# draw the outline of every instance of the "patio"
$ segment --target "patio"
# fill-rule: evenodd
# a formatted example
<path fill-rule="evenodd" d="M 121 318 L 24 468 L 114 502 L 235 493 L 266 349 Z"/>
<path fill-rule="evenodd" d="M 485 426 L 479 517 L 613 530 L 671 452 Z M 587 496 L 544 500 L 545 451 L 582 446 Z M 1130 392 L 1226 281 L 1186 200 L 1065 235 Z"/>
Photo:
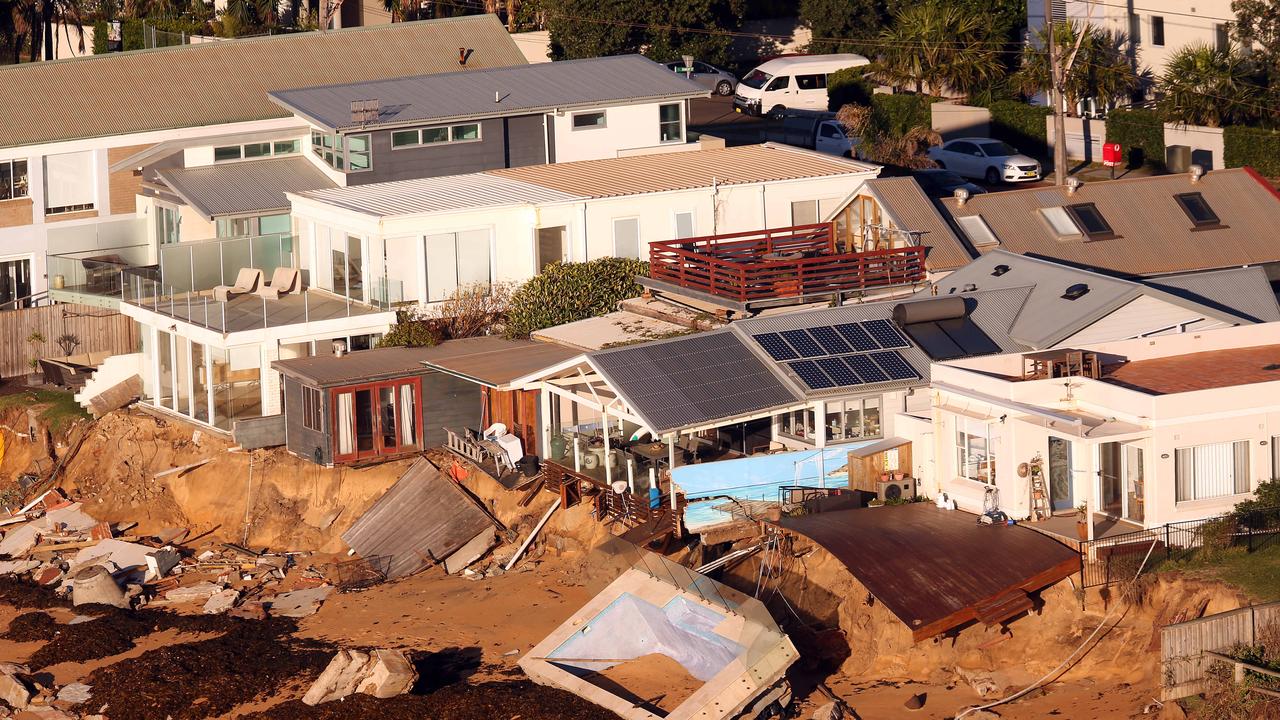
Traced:
<path fill-rule="evenodd" d="M 381 309 L 316 289 L 307 289 L 272 300 L 251 294 L 241 295 L 223 303 L 213 300 L 212 291 L 180 293 L 155 297 L 126 297 L 127 303 L 195 325 L 224 333 L 231 333 L 348 317 L 356 317 L 387 312 Z"/>
<path fill-rule="evenodd" d="M 1068 514 L 1055 515 L 1043 521 L 1020 523 L 1024 526 L 1063 541 L 1071 547 L 1078 548 L 1081 542 L 1077 532 L 1077 514 L 1072 512 Z M 1093 518 L 1093 537 L 1097 539 L 1114 537 L 1142 530 L 1142 525 L 1102 514 L 1094 513 Z"/>

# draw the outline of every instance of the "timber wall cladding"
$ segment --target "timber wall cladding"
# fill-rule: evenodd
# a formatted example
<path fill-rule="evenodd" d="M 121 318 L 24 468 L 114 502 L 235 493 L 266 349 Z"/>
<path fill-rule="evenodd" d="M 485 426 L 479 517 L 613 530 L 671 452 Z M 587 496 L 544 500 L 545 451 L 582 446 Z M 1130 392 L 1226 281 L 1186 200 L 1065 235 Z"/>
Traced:
<path fill-rule="evenodd" d="M 72 350 L 73 354 L 108 351 L 117 354 L 138 352 L 140 348 L 138 324 L 128 317 L 106 309 L 73 304 L 57 304 L 33 308 L 0 312 L 0 377 L 15 377 L 33 372 L 29 363 L 31 358 L 61 356 L 65 354 L 56 339 L 65 334 L 75 335 L 80 343 Z M 33 333 L 39 333 L 45 340 L 40 343 L 28 342 Z"/>

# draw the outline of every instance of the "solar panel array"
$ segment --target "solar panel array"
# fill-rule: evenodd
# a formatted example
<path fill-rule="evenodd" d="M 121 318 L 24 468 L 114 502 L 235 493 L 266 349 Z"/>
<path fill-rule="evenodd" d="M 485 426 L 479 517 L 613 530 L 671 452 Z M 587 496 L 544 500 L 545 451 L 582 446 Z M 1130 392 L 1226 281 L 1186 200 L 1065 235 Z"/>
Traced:
<path fill-rule="evenodd" d="M 907 337 L 890 321 L 880 319 L 851 323 L 753 335 L 753 339 L 774 359 L 783 363 L 812 390 L 917 379 L 921 377 L 897 350 L 912 346 Z"/>

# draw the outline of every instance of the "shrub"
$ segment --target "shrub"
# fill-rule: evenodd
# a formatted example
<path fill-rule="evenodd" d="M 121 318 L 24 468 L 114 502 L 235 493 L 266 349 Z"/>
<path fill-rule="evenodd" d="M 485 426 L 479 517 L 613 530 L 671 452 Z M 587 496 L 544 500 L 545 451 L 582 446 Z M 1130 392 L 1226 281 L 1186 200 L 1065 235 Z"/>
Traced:
<path fill-rule="evenodd" d="M 1120 144 L 1128 159 L 1128 167 L 1136 168 L 1146 164 L 1162 170 L 1165 162 L 1164 125 L 1158 114 L 1150 110 L 1138 109 L 1112 111 L 1108 116 L 1106 123 L 1107 142 Z"/>
<path fill-rule="evenodd" d="M 1280 133 L 1274 131 L 1251 127 L 1235 125 L 1224 127 L 1224 166 L 1229 167 L 1251 166 L 1264 176 L 1275 177 L 1280 176 Z"/>
<path fill-rule="evenodd" d="M 133 50 L 143 49 L 145 45 L 143 21 L 138 19 L 125 19 L 121 21 L 121 31 L 122 49 L 126 51 Z"/>
<path fill-rule="evenodd" d="M 932 118 L 931 105 L 939 99 L 930 95 L 908 94 L 875 94 L 871 101 L 872 112 L 871 123 L 880 134 L 897 137 L 902 136 L 917 128 L 932 129 Z"/>
<path fill-rule="evenodd" d="M 421 317 L 416 310 L 397 311 L 397 323 L 379 340 L 379 347 L 427 347 L 436 345 L 444 339 L 444 331 L 438 319 Z"/>
<path fill-rule="evenodd" d="M 109 50 L 109 24 L 103 20 L 99 20 L 93 24 L 93 55 L 99 55 L 106 54 Z"/>
<path fill-rule="evenodd" d="M 539 274 L 518 288 L 512 295 L 505 335 L 512 338 L 525 337 L 537 330 L 613 312 L 621 300 L 639 295 L 643 289 L 634 279 L 648 274 L 648 263 L 640 260 L 608 257 L 581 263 L 558 263 L 550 265 Z"/>
<path fill-rule="evenodd" d="M 1046 119 L 1051 113 L 1050 107 L 1030 105 L 1024 102 L 1013 100 L 1001 100 L 991 103 L 988 107 L 991 114 L 991 135 L 1016 147 L 1022 152 L 1041 156 L 1047 155 L 1047 130 Z"/>
<path fill-rule="evenodd" d="M 832 113 L 849 104 L 866 105 L 872 104 L 874 85 L 864 77 L 863 68 L 845 68 L 829 75 L 827 80 L 828 108 Z"/>

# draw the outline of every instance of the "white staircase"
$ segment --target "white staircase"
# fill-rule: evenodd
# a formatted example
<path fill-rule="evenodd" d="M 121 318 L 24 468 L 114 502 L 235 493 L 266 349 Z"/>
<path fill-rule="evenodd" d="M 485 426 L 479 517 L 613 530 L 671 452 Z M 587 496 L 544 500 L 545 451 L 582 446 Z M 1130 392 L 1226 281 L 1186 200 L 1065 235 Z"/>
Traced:
<path fill-rule="evenodd" d="M 144 365 L 142 352 L 109 356 L 93 373 L 80 391 L 74 395 L 74 399 L 87 410 L 96 415 L 103 414 L 100 404 L 93 402 L 109 391 L 135 378 L 140 382 Z"/>

